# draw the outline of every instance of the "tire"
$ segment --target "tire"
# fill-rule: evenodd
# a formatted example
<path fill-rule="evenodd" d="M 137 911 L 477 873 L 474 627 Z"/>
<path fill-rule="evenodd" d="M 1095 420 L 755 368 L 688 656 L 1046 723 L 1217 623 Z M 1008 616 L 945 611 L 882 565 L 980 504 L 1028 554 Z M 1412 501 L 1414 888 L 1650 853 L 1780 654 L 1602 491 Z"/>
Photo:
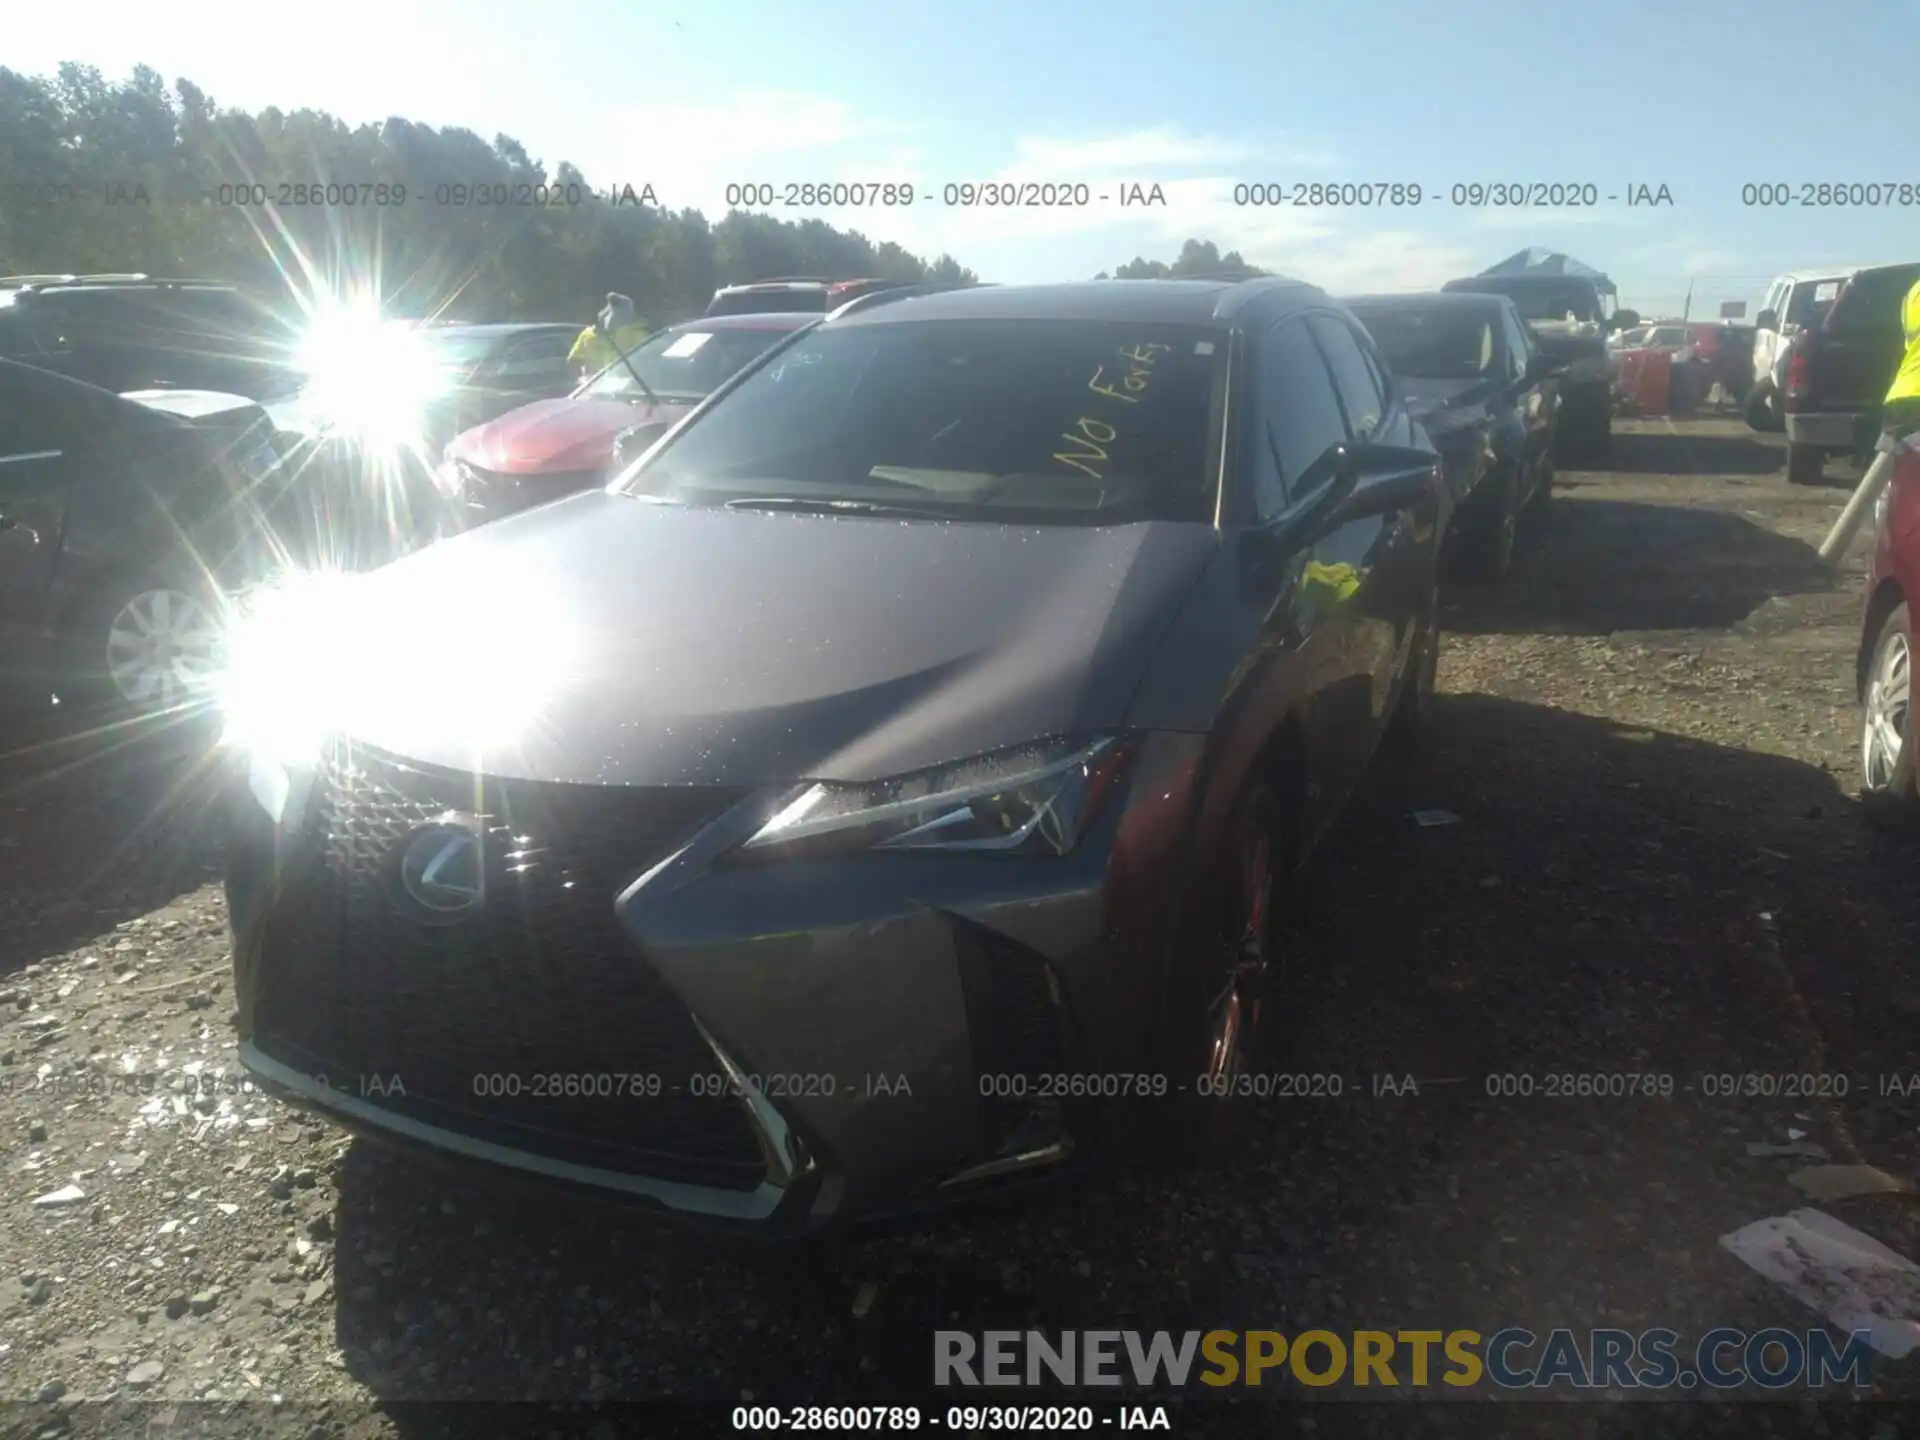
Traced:
<path fill-rule="evenodd" d="M 1743 405 L 1743 415 L 1750 428 L 1759 433 L 1780 433 L 1784 428 L 1784 421 L 1778 410 L 1777 395 L 1771 387 L 1755 386 L 1748 394 Z"/>
<path fill-rule="evenodd" d="M 1797 485 L 1817 485 L 1824 479 L 1825 453 L 1820 447 L 1801 445 L 1788 445 L 1787 478 L 1789 483 Z"/>
<path fill-rule="evenodd" d="M 1380 742 L 1380 759 L 1385 766 L 1404 773 L 1426 748 L 1437 678 L 1437 664 L 1442 643 L 1437 593 L 1430 599 L 1428 613 L 1408 661 L 1408 674 Z"/>
<path fill-rule="evenodd" d="M 137 570 L 103 578 L 76 602 L 61 628 L 55 688 L 65 706 L 74 706 L 84 718 L 129 719 L 174 714 L 203 708 L 209 698 L 209 684 L 219 660 L 221 604 L 212 587 L 201 580 Z"/>
<path fill-rule="evenodd" d="M 1870 818 L 1890 828 L 1911 829 L 1920 818 L 1920 786 L 1915 775 L 1920 756 L 1912 743 L 1913 723 L 1911 699 L 1913 644 L 1908 606 L 1902 602 L 1886 618 L 1873 642 L 1861 711 L 1861 802 Z"/>
<path fill-rule="evenodd" d="M 1585 436 L 1582 451 L 1586 460 L 1595 465 L 1603 463 L 1611 452 L 1612 429 L 1610 412 L 1603 411 L 1592 423 Z"/>
<path fill-rule="evenodd" d="M 1282 910 L 1287 905 L 1297 844 L 1276 777 L 1266 772 L 1252 782 L 1229 825 L 1217 871 L 1201 888 L 1201 897 L 1182 929 L 1155 1048 L 1155 1072 L 1165 1077 L 1168 1093 L 1151 1106 L 1156 1153 L 1181 1165 L 1235 1158 L 1251 1137 L 1251 1123 L 1261 1107 L 1256 1094 L 1236 1093 L 1286 1049 L 1280 999 L 1286 975 Z"/>
<path fill-rule="evenodd" d="M 1530 512 L 1544 512 L 1550 508 L 1554 495 L 1554 487 L 1557 476 L 1554 460 L 1550 452 L 1543 458 L 1541 472 L 1535 488 L 1527 503 L 1527 507 Z"/>
<path fill-rule="evenodd" d="M 1459 555 L 1456 566 L 1458 578 L 1472 584 L 1499 585 L 1511 572 L 1521 513 L 1518 470 L 1508 469 L 1493 483 L 1498 487 L 1481 515 L 1476 517 Z"/>

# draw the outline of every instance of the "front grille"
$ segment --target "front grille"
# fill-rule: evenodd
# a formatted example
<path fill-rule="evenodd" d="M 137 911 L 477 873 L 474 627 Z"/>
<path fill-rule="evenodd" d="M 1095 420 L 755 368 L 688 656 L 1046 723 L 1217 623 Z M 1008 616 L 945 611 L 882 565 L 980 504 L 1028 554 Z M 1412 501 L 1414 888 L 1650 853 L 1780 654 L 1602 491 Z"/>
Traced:
<path fill-rule="evenodd" d="M 723 790 L 537 784 L 413 767 L 358 747 L 336 746 L 316 782 L 311 855 L 287 879 L 265 938 L 258 1028 L 269 1052 L 303 1068 L 311 1066 L 370 1101 L 429 1123 L 576 1163 L 710 1184 L 752 1186 L 765 1169 L 753 1130 L 735 1102 L 691 1093 L 719 1067 L 684 1005 L 656 975 L 618 924 L 612 904 L 625 887 L 743 796 Z M 414 829 L 452 811 L 481 816 L 485 892 L 472 915 L 440 924 L 414 910 L 399 886 L 398 852 Z M 567 1095 L 582 1080 L 594 1094 Z M 573 1088 L 543 1077 L 577 1077 Z"/>

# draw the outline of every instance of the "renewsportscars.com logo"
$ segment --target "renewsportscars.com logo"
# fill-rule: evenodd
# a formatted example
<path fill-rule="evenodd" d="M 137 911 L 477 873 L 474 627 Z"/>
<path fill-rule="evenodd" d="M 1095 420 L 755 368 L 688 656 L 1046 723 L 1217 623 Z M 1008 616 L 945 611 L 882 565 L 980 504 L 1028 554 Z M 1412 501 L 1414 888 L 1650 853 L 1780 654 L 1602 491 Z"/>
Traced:
<path fill-rule="evenodd" d="M 1777 1390 L 1837 1385 L 1872 1386 L 1867 1332 L 1854 1332 L 1841 1341 L 1827 1331 L 1715 1329 L 1687 1347 L 1675 1330 L 1556 1329 L 1543 1336 L 1512 1326 L 1485 1336 L 1474 1330 L 1307 1330 L 1290 1336 L 1278 1331 L 935 1331 L 934 1383 L 942 1387 L 1115 1387 L 1260 1386 L 1264 1384 L 1398 1388 L 1491 1386 L 1505 1390 L 1731 1389 L 1750 1384 Z"/>

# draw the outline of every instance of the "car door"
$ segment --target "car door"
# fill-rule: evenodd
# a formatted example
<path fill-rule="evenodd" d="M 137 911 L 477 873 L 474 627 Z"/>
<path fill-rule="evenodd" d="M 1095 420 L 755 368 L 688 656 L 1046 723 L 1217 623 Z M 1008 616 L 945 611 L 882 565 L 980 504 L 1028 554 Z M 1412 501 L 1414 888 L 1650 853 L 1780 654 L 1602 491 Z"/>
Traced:
<path fill-rule="evenodd" d="M 1345 521 L 1330 533 L 1328 553 L 1336 565 L 1351 566 L 1355 589 L 1347 601 L 1353 672 L 1348 680 L 1356 696 L 1364 684 L 1368 707 L 1356 740 L 1355 781 L 1383 733 L 1397 685 L 1428 615 L 1432 584 L 1431 566 L 1440 515 L 1438 494 L 1407 484 L 1432 468 L 1425 460 L 1406 474 L 1370 470 L 1343 510 Z M 1388 442 L 1393 417 L 1391 391 L 1368 337 L 1341 316 L 1316 314 L 1309 322 L 1334 382 L 1350 443 L 1356 447 Z"/>
<path fill-rule="evenodd" d="M 1249 528 L 1241 560 L 1241 595 L 1260 634 L 1247 670 L 1247 722 L 1235 744 L 1258 748 L 1290 711 L 1302 722 L 1308 758 L 1301 837 L 1309 842 L 1324 828 L 1354 776 L 1351 724 L 1366 708 L 1339 687 L 1352 646 L 1338 586 L 1325 584 L 1324 557 L 1340 550 L 1337 536 L 1301 524 L 1329 477 L 1316 469 L 1330 449 L 1345 442 L 1347 430 L 1333 381 L 1303 316 L 1294 316 L 1245 337 L 1250 376 L 1241 431 L 1238 512 Z"/>
<path fill-rule="evenodd" d="M 1771 376 L 1775 359 L 1782 342 L 1781 331 L 1784 326 L 1787 296 L 1790 287 L 1785 280 L 1776 280 L 1770 287 L 1761 305 L 1762 312 L 1770 310 L 1774 313 L 1774 325 L 1768 329 L 1756 329 L 1752 359 L 1750 384 L 1758 384 Z"/>
<path fill-rule="evenodd" d="M 1523 483 L 1530 489 L 1543 471 L 1553 444 L 1555 381 L 1532 376 L 1532 367 L 1541 357 L 1517 311 L 1510 306 L 1502 306 L 1502 325 L 1515 419 L 1522 430 Z"/>
<path fill-rule="evenodd" d="M 37 643 L 46 621 L 50 589 L 60 557 L 69 492 L 69 456 L 77 438 L 71 413 L 29 372 L 0 363 L 0 687 L 16 691 L 8 699 L 20 700 L 39 675 Z"/>

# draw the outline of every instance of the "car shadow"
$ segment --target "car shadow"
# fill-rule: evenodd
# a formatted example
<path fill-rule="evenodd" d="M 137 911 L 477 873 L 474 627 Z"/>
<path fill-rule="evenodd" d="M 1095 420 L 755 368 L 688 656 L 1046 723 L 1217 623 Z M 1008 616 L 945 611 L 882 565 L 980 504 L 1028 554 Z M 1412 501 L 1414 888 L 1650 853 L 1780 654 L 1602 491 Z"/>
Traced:
<path fill-rule="evenodd" d="M 1839 584 L 1812 547 L 1739 514 L 1721 509 L 1586 498 L 1560 495 L 1524 538 L 1513 573 L 1502 587 L 1450 587 L 1443 597 L 1445 629 L 1469 633 L 1602 635 L 1620 631 L 1689 631 L 1725 629 L 1738 625 L 1768 600 L 1787 595 L 1830 592 Z"/>
<path fill-rule="evenodd" d="M 1676 476 L 1695 475 L 1739 475 L 1768 476 L 1782 473 L 1785 463 L 1784 447 L 1747 436 L 1648 431 L 1615 431 L 1603 468 L 1614 473 Z"/>
<path fill-rule="evenodd" d="M 413 1440 L 447 1432 L 414 1400 L 679 1398 L 712 1407 L 752 1402 L 927 1399 L 935 1329 L 1212 1328 L 1427 1323 L 1495 1328 L 1551 1314 L 1555 1325 L 1666 1325 L 1695 1336 L 1718 1325 L 1778 1323 L 1777 1301 L 1757 1286 L 1752 1317 L 1712 1286 L 1675 1287 L 1662 1263 L 1608 1260 L 1604 1300 L 1566 1290 L 1562 1246 L 1583 1247 L 1629 1212 L 1672 1244 L 1712 1258 L 1725 1216 L 1752 1212 L 1739 1167 L 1697 1164 L 1703 1134 L 1722 1146 L 1725 1110 L 1669 1105 L 1635 1139 L 1647 1156 L 1580 1159 L 1589 1121 L 1543 1102 L 1504 1107 L 1463 1085 L 1397 1103 L 1364 1097 L 1272 1106 L 1242 1155 L 1198 1173 L 1137 1166 L 867 1234 L 777 1246 L 669 1228 L 651 1216 L 357 1142 L 336 1171 L 333 1321 L 344 1364 Z M 1886 952 L 1888 917 L 1858 884 L 1852 847 L 1875 844 L 1829 773 L 1798 761 L 1489 696 L 1438 696 L 1426 755 L 1402 778 L 1370 785 L 1314 862 L 1288 999 L 1304 1021 L 1290 1067 L 1365 1088 L 1369 1074 L 1461 1076 L 1579 1064 L 1683 1072 L 1697 1062 L 1789 1071 L 1770 956 L 1777 955 L 1842 1031 L 1856 1070 L 1908 1054 L 1914 979 L 1865 957 Z M 1641 1212 L 1642 1161 L 1675 1192 L 1655 1222 Z M 1225 1415 L 1195 1386 L 1177 1429 Z M 1312 1398 L 1277 1384 L 1259 1396 L 1264 1405 Z M 1408 818 L 1416 806 L 1452 817 L 1425 829 Z"/>
<path fill-rule="evenodd" d="M 0 976 L 50 955 L 69 951 L 218 879 L 220 857 L 219 799 L 226 776 L 205 721 L 88 728 L 14 719 L 0 738 Z"/>

